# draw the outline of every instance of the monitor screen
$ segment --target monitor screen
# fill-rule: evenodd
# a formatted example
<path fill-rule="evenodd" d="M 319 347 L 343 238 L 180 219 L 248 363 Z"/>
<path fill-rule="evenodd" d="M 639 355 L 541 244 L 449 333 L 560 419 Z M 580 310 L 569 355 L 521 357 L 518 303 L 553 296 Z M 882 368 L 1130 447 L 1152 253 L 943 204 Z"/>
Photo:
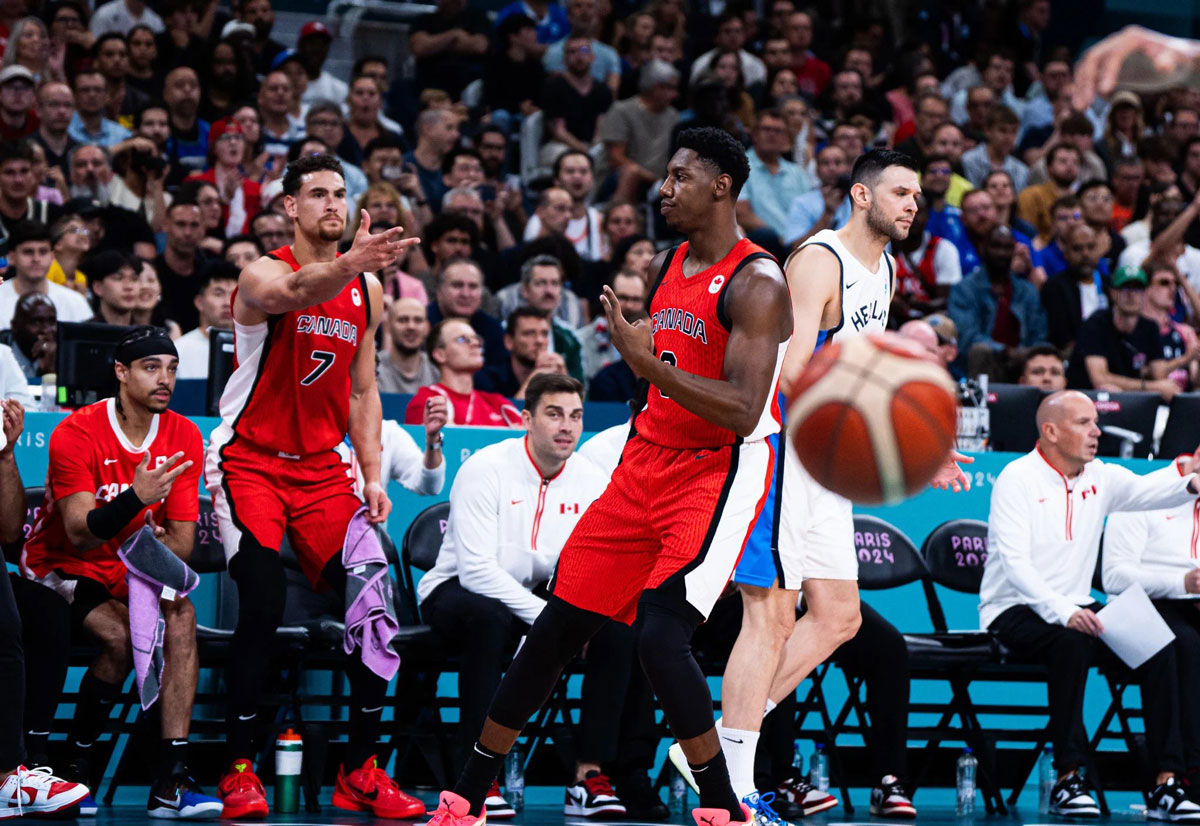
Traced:
<path fill-rule="evenodd" d="M 1200 444 L 1200 392 L 1177 394 L 1171 402 L 1169 417 L 1156 455 L 1160 458 L 1171 459 L 1181 454 L 1194 452 Z"/>
<path fill-rule="evenodd" d="M 993 384 L 988 387 L 987 402 L 990 428 L 989 445 L 992 450 L 1026 453 L 1033 449 L 1038 437 L 1036 422 L 1036 412 L 1044 393 L 1038 388 L 1026 385 Z"/>
<path fill-rule="evenodd" d="M 225 386 L 234 368 L 234 331 L 209 328 L 209 347 L 208 378 L 206 392 L 206 415 L 215 416 L 219 415 L 220 398 Z"/>
<path fill-rule="evenodd" d="M 116 394 L 118 383 L 113 369 L 117 344 L 133 328 L 126 326 L 87 322 L 59 322 L 57 336 L 57 367 L 58 405 L 76 409 Z"/>
<path fill-rule="evenodd" d="M 1112 392 L 1088 390 L 1087 394 L 1095 401 L 1098 414 L 1098 424 L 1102 432 L 1099 444 L 1098 456 L 1122 456 L 1123 437 L 1118 433 L 1104 432 L 1106 428 L 1117 428 L 1141 435 L 1141 441 L 1131 445 L 1130 456 L 1137 458 L 1146 458 L 1152 450 L 1155 422 L 1159 406 L 1164 403 L 1158 393 L 1146 392 Z"/>

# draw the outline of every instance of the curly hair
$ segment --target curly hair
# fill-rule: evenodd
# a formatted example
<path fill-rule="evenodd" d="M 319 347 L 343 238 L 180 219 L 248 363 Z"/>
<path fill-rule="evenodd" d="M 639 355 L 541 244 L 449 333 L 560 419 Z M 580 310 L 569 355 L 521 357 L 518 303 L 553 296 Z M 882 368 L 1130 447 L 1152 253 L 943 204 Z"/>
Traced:
<path fill-rule="evenodd" d="M 737 197 L 749 176 L 750 170 L 745 147 L 726 131 L 712 127 L 700 127 L 683 130 L 679 135 L 675 149 L 689 149 L 696 153 L 700 160 L 720 174 L 728 174 L 733 182 L 730 191 L 733 200 Z"/>
<path fill-rule="evenodd" d="M 287 165 L 282 181 L 283 194 L 295 196 L 300 188 L 302 176 L 320 171 L 332 171 L 346 179 L 342 164 L 335 156 L 324 154 L 302 157 Z"/>

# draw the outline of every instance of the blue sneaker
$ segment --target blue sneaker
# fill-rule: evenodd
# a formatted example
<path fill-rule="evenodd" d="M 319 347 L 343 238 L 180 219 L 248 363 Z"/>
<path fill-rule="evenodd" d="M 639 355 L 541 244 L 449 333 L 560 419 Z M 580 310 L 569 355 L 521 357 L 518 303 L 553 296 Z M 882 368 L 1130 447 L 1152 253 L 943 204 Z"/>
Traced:
<path fill-rule="evenodd" d="M 79 817 L 94 817 L 97 815 L 98 805 L 93 795 L 89 792 L 79 803 Z"/>
<path fill-rule="evenodd" d="M 752 826 L 792 826 L 788 822 L 783 820 L 770 804 L 775 800 L 775 792 L 760 793 L 756 791 L 744 797 L 742 801 L 745 808 L 751 813 L 753 822 Z"/>
<path fill-rule="evenodd" d="M 192 778 L 186 775 L 175 775 L 151 788 L 147 806 L 147 816 L 154 818 L 177 819 L 218 819 L 223 812 L 223 803 L 217 798 L 204 794 Z"/>

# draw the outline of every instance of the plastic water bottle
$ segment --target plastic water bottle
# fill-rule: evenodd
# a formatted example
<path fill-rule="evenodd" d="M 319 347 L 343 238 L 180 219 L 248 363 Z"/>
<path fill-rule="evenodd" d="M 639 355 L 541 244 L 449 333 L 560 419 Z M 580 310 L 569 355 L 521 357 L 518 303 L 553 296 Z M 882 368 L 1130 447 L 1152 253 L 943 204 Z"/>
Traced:
<path fill-rule="evenodd" d="M 690 806 L 688 798 L 689 787 L 685 779 L 678 769 L 671 767 L 669 796 L 670 800 L 669 810 L 674 814 L 681 815 L 686 818 L 690 816 Z"/>
<path fill-rule="evenodd" d="M 973 815 L 975 810 L 975 796 L 976 788 L 977 760 L 968 746 L 957 760 L 956 785 L 956 815 L 965 816 Z"/>
<path fill-rule="evenodd" d="M 274 811 L 281 813 L 298 813 L 299 803 L 300 778 L 303 758 L 303 743 L 300 735 L 289 728 L 276 739 L 275 763 Z"/>
<path fill-rule="evenodd" d="M 505 762 L 505 788 L 509 802 L 517 812 L 523 811 L 525 780 L 524 773 L 525 769 L 523 756 L 519 748 L 514 746 L 507 756 Z"/>
<path fill-rule="evenodd" d="M 794 777 L 798 779 L 803 777 L 805 760 L 802 751 L 801 740 L 796 740 L 794 744 L 794 754 L 793 761 Z"/>
<path fill-rule="evenodd" d="M 817 742 L 810 761 L 809 783 L 819 791 L 827 792 L 829 788 L 829 778 L 828 757 L 825 751 L 825 744 Z"/>
<path fill-rule="evenodd" d="M 1057 775 L 1054 767 L 1053 746 L 1047 743 L 1039 760 L 1038 770 L 1039 790 L 1039 813 L 1048 815 L 1051 799 L 1051 793 L 1057 782 Z"/>
<path fill-rule="evenodd" d="M 959 381 L 958 398 L 956 446 L 959 450 L 977 452 L 985 450 L 990 437 L 990 413 L 987 407 L 987 375 L 981 375 L 976 379 L 964 378 Z"/>
<path fill-rule="evenodd" d="M 49 412 L 54 412 L 59 410 L 57 402 L 57 378 L 55 373 L 46 373 L 41 378 L 41 397 L 39 403 L 39 410 Z"/>

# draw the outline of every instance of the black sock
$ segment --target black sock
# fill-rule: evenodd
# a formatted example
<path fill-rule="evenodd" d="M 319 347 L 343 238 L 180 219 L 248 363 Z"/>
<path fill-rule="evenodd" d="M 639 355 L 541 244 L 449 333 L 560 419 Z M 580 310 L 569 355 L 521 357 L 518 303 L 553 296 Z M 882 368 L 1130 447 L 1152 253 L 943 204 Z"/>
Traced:
<path fill-rule="evenodd" d="M 254 740 L 257 723 L 257 714 L 241 715 L 231 708 L 227 713 L 227 750 L 231 760 L 248 759 L 254 762 L 257 754 L 254 747 Z"/>
<path fill-rule="evenodd" d="M 26 731 L 24 737 L 26 756 L 29 766 L 33 767 L 49 765 L 48 746 L 49 732 L 40 732 Z"/>
<path fill-rule="evenodd" d="M 104 731 L 114 703 L 120 697 L 121 685 L 106 682 L 97 678 L 89 669 L 81 679 L 79 690 L 79 698 L 75 706 L 75 712 L 70 732 L 70 738 L 78 744 L 90 745 L 95 742 Z"/>
<path fill-rule="evenodd" d="M 505 755 L 496 753 L 476 742 L 459 779 L 453 790 L 457 794 L 466 799 L 470 803 L 469 815 L 478 816 L 482 813 L 487 794 L 492 784 L 497 778 L 504 763 Z"/>
<path fill-rule="evenodd" d="M 371 757 L 377 753 L 377 736 L 382 715 L 382 705 L 367 709 L 355 704 L 351 706 L 349 718 L 349 734 L 345 764 L 347 771 L 359 768 Z"/>
<path fill-rule="evenodd" d="M 741 806 L 731 785 L 723 752 L 718 749 L 717 754 L 707 762 L 699 765 L 688 763 L 699 788 L 700 807 L 707 808 L 728 809 L 732 823 L 744 820 Z"/>
<path fill-rule="evenodd" d="M 186 775 L 187 767 L 188 738 L 184 737 L 179 739 L 163 738 L 160 742 L 159 758 L 160 778 L 164 780 L 177 775 Z"/>

